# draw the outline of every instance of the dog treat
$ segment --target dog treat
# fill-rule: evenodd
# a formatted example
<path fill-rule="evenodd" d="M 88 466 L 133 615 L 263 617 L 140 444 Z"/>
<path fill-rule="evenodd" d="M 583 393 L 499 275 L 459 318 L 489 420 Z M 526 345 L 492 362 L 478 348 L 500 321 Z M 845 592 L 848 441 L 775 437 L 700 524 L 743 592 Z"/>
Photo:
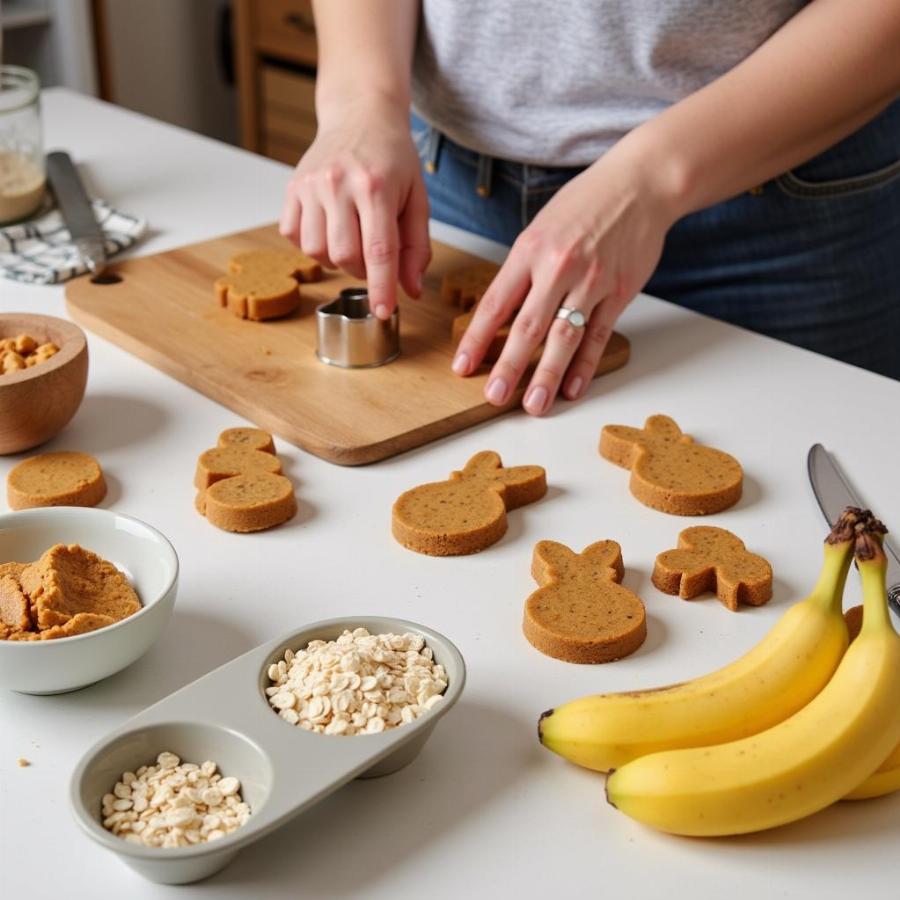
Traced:
<path fill-rule="evenodd" d="M 255 472 L 235 476 L 218 481 L 205 491 L 199 503 L 203 508 L 205 516 L 211 523 L 224 530 L 243 533 L 264 530 L 286 522 L 293 517 L 297 509 L 292 483 L 284 476 L 262 472 Z"/>
<path fill-rule="evenodd" d="M 242 474 L 262 472 L 278 475 L 282 470 L 280 462 L 274 454 L 240 446 L 228 445 L 205 450 L 198 459 L 194 480 L 194 486 L 203 491 L 220 480 Z"/>
<path fill-rule="evenodd" d="M 141 766 L 134 772 L 125 772 L 101 801 L 103 826 L 117 836 L 129 842 L 149 847 L 164 848 L 188 847 L 222 838 L 248 822 L 251 814 L 249 806 L 241 797 L 239 780 L 233 776 L 221 776 L 216 762 L 184 763 L 173 753 L 165 751 L 158 755 L 155 764 Z"/>
<path fill-rule="evenodd" d="M 59 451 L 39 455 L 22 461 L 11 470 L 7 477 L 7 496 L 10 509 L 17 510 L 35 507 L 64 506 L 95 506 L 105 497 L 107 488 L 101 467 L 95 458 L 85 453 Z"/>
<path fill-rule="evenodd" d="M 0 566 L 0 637 L 12 640 L 44 640 L 68 637 L 93 631 L 121 621 L 141 609 L 141 603 L 125 576 L 112 564 L 90 551 L 77 545 L 58 544 L 47 550 L 35 563 L 6 563 Z"/>
<path fill-rule="evenodd" d="M 729 454 L 694 442 L 693 437 L 682 433 L 676 422 L 666 415 L 655 415 L 648 418 L 643 429 L 620 425 L 607 425 L 602 429 L 599 451 L 604 458 L 631 471 L 630 490 L 639 501 L 652 508 L 676 515 L 704 515 L 721 511 L 735 504 L 741 498 L 743 474 L 740 464 Z"/>
<path fill-rule="evenodd" d="M 39 345 L 36 339 L 26 334 L 21 334 L 14 337 L 0 339 L 0 373 L 7 374 L 37 365 L 47 360 L 60 351 L 55 343 L 49 342 Z"/>
<path fill-rule="evenodd" d="M 482 550 L 499 540 L 507 530 L 507 511 L 544 497 L 547 487 L 545 470 L 538 466 L 503 467 L 499 455 L 492 451 L 483 451 L 472 457 L 462 471 L 453 471 L 447 481 L 425 484 L 405 492 L 395 501 L 392 512 L 392 532 L 397 541 L 408 548 L 424 554 L 439 556 L 471 554 Z"/>
<path fill-rule="evenodd" d="M 300 294 L 297 281 L 292 276 L 258 270 L 250 270 L 245 272 L 220 277 L 215 283 L 217 297 L 221 306 L 226 307 L 238 318 L 260 321 L 284 317 L 295 311 L 300 303 Z"/>
<path fill-rule="evenodd" d="M 679 535 L 677 549 L 665 551 L 657 556 L 651 581 L 661 591 L 689 600 L 707 592 L 713 592 L 728 609 L 736 611 L 739 604 L 761 606 L 772 597 L 772 570 L 770 564 L 762 557 L 749 552 L 741 540 L 726 529 L 709 526 L 696 526 L 682 530 Z"/>
<path fill-rule="evenodd" d="M 420 634 L 370 634 L 364 627 L 352 630 L 346 630 L 334 641 L 315 640 L 296 652 L 286 649 L 283 659 L 270 665 L 267 672 L 271 686 L 265 688 L 269 703 L 282 719 L 307 730 L 326 735 L 358 735 L 375 734 L 411 723 L 441 702 L 449 681 L 443 666 L 434 662 L 433 653 Z"/>
<path fill-rule="evenodd" d="M 227 429 L 220 434 L 218 440 L 218 447 L 224 447 L 235 446 L 268 453 L 275 454 L 275 448 L 272 435 L 264 430 L 250 427 L 237 427 Z"/>
<path fill-rule="evenodd" d="M 474 264 L 448 272 L 443 277 L 441 291 L 441 297 L 444 302 L 458 306 L 464 311 L 468 310 L 479 302 L 499 270 L 499 266 L 492 263 L 484 262 Z"/>
<path fill-rule="evenodd" d="M 320 281 L 322 277 L 322 267 L 317 261 L 297 250 L 252 250 L 240 253 L 231 258 L 229 265 L 229 272 L 236 273 L 255 270 L 276 271 L 284 272 L 304 283 L 312 283 Z"/>
<path fill-rule="evenodd" d="M 551 541 L 541 541 L 533 548 L 532 575 L 541 587 L 529 596 L 525 604 L 523 631 L 529 642 L 545 655 L 573 663 L 604 663 L 625 657 L 639 648 L 646 637 L 646 618 L 644 605 L 638 596 L 620 584 L 624 571 L 620 547 L 614 540 L 593 543 L 578 554 L 562 544 Z"/>
<path fill-rule="evenodd" d="M 297 251 L 253 250 L 236 255 L 229 263 L 229 274 L 221 277 L 215 281 L 215 293 L 220 305 L 227 308 L 237 317 L 259 321 L 283 317 L 290 314 L 300 305 L 299 281 L 318 281 L 321 277 L 321 267 L 312 259 Z"/>

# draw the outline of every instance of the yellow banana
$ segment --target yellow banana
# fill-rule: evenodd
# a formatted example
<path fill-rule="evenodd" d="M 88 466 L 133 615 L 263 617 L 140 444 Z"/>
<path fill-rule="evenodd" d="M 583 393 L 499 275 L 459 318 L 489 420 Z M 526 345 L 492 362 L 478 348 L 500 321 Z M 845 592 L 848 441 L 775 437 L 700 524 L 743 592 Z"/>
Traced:
<path fill-rule="evenodd" d="M 899 743 L 878 769 L 857 787 L 842 798 L 848 800 L 857 800 L 874 798 L 886 795 L 900 790 L 900 745 Z"/>
<path fill-rule="evenodd" d="M 848 800 L 854 800 L 876 798 L 900 790 L 900 744 L 898 744 L 887 758 L 876 771 L 860 785 L 842 799 Z M 848 627 L 851 643 L 859 631 L 861 607 L 854 607 L 843 614 Z"/>
<path fill-rule="evenodd" d="M 877 529 L 881 524 L 874 520 L 857 535 L 855 550 L 863 585 L 864 617 L 861 632 L 845 654 L 832 679 L 810 703 L 794 715 L 766 731 L 740 740 L 715 746 L 658 752 L 638 759 L 613 772 L 607 780 L 608 801 L 629 816 L 661 830 L 684 835 L 711 836 L 751 832 L 781 825 L 818 811 L 851 792 L 877 769 L 900 740 L 900 636 L 893 630 L 888 613 L 885 582 L 886 562 Z"/>
<path fill-rule="evenodd" d="M 538 728 L 540 740 L 549 749 L 576 764 L 600 771 L 614 769 L 641 756 L 661 750 L 723 743 L 762 731 L 794 714 L 820 692 L 833 674 L 847 647 L 847 630 L 841 612 L 841 596 L 851 560 L 856 515 L 847 510 L 825 542 L 823 564 L 816 587 L 806 599 L 792 606 L 756 647 L 730 665 L 692 681 L 653 690 L 589 696 L 565 704 L 541 715 Z"/>

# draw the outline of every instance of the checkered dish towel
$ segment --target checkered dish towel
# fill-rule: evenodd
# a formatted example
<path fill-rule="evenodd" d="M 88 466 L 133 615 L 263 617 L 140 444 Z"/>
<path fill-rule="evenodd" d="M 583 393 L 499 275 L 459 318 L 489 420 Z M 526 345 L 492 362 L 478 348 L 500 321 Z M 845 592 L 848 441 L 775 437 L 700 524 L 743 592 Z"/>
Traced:
<path fill-rule="evenodd" d="M 60 283 L 88 271 L 71 241 L 71 237 L 58 209 L 53 209 L 33 220 L 0 228 L 0 276 L 17 281 L 38 284 L 53 284 Z M 147 221 L 120 213 L 101 200 L 93 200 L 94 215 L 105 233 L 107 255 L 111 256 L 132 246 L 147 230 Z"/>

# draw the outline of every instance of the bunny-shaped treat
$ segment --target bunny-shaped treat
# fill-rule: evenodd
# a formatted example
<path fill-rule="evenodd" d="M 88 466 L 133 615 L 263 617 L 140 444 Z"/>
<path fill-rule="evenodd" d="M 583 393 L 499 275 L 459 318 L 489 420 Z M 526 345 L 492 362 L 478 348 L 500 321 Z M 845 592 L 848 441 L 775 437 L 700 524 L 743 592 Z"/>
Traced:
<path fill-rule="evenodd" d="M 657 556 L 652 577 L 653 584 L 663 592 L 690 599 L 709 591 L 713 591 L 728 609 L 736 611 L 739 603 L 756 606 L 765 604 L 772 595 L 772 568 L 764 558 L 749 552 L 739 538 L 725 529 L 709 526 L 696 526 L 682 530 L 679 535 L 678 549 L 668 550 Z"/>
<path fill-rule="evenodd" d="M 492 451 L 483 451 L 472 457 L 462 471 L 454 471 L 446 481 L 425 484 L 405 492 L 395 501 L 392 513 L 392 531 L 395 538 L 407 548 L 433 556 L 463 555 L 478 552 L 499 540 L 507 530 L 506 511 L 537 500 L 544 496 L 547 488 L 545 470 L 538 466 L 503 467 L 499 455 Z"/>
<path fill-rule="evenodd" d="M 741 498 L 743 478 L 742 468 L 736 459 L 724 452 L 695 443 L 691 435 L 683 434 L 675 421 L 666 415 L 654 415 L 647 419 L 643 430 L 621 425 L 607 425 L 602 429 L 599 449 L 601 456 L 622 467 L 631 469 L 630 490 L 639 501 L 652 508 L 676 515 L 704 515 L 721 511 L 735 504 Z"/>
<path fill-rule="evenodd" d="M 620 584 L 624 571 L 620 547 L 614 540 L 594 542 L 578 555 L 563 544 L 551 541 L 541 541 L 534 548 L 532 574 L 541 587 L 529 596 L 525 604 L 523 631 L 530 643 L 547 656 L 575 663 L 601 663 L 619 659 L 630 654 L 640 647 L 646 636 L 646 619 L 644 605 L 638 596 Z"/>

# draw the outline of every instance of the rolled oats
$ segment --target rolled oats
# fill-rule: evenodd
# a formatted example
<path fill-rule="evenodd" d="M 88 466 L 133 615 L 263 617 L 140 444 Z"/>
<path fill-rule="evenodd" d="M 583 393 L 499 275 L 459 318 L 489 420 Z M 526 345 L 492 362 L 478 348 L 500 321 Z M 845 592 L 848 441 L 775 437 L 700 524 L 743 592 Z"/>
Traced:
<path fill-rule="evenodd" d="M 232 776 L 221 776 L 214 761 L 206 761 L 201 764 L 182 763 L 177 755 L 164 751 L 157 758 L 155 765 L 141 767 L 135 772 L 125 772 L 111 791 L 103 796 L 101 803 L 103 826 L 122 839 L 147 846 L 168 848 L 183 847 L 218 839 L 246 824 L 250 815 L 250 808 L 241 798 L 239 780 Z"/>
<path fill-rule="evenodd" d="M 424 637 L 414 634 L 370 634 L 364 627 L 345 631 L 334 641 L 316 640 L 297 652 L 286 650 L 283 659 L 268 666 L 267 673 L 271 685 L 264 690 L 269 703 L 283 720 L 316 733 L 331 735 L 375 734 L 413 722 L 440 702 L 448 683 L 444 667 L 434 662 L 432 649 L 425 646 Z"/>

